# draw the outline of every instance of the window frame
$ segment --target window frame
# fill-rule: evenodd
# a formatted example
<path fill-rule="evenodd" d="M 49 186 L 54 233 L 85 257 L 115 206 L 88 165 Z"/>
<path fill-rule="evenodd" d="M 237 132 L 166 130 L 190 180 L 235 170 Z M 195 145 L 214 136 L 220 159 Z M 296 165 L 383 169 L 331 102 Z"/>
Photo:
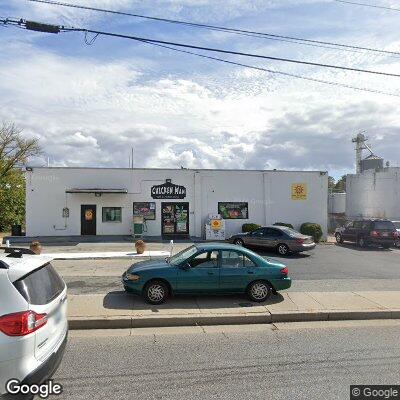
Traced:
<path fill-rule="evenodd" d="M 258 266 L 251 257 L 237 250 L 220 250 L 220 264 L 221 268 L 231 268 L 235 269 L 246 268 L 254 268 L 258 267 Z M 224 266 L 223 263 L 223 252 L 233 252 L 239 255 L 242 259 L 242 265 L 238 267 L 232 266 Z M 245 266 L 245 258 L 246 258 L 254 265 L 250 266 Z"/>
<path fill-rule="evenodd" d="M 107 206 L 103 206 L 102 209 L 102 223 L 122 223 L 122 207 Z M 120 211 L 120 220 L 106 220 L 105 217 L 106 210 L 110 210 L 108 209 L 119 209 Z"/>
<path fill-rule="evenodd" d="M 220 262 L 221 254 L 219 250 L 203 250 L 193 255 L 187 262 L 191 267 L 191 269 L 204 268 L 219 268 Z M 209 252 L 210 254 L 210 255 L 215 252 L 216 254 L 217 252 L 217 260 L 216 265 L 212 267 L 210 266 L 205 267 L 201 267 L 201 264 L 195 265 L 197 266 L 192 266 L 191 263 L 195 258 L 202 255 L 203 254 L 207 254 L 206 260 L 208 257 Z M 211 261 L 211 259 L 210 258 L 207 262 Z"/>

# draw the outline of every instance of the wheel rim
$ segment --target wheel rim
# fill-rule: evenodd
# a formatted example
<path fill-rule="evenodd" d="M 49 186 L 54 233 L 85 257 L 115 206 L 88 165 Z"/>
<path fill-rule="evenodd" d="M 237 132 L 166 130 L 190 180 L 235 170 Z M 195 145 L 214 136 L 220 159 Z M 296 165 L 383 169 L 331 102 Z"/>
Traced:
<path fill-rule="evenodd" d="M 151 301 L 155 301 L 155 302 L 163 300 L 165 295 L 165 292 L 164 287 L 158 284 L 154 284 L 156 285 L 153 285 L 148 288 L 148 297 Z"/>
<path fill-rule="evenodd" d="M 284 245 L 280 245 L 278 248 L 278 252 L 283 255 L 287 254 L 287 247 Z"/>
<path fill-rule="evenodd" d="M 261 283 L 255 283 L 251 288 L 251 293 L 254 299 L 260 300 L 266 298 L 268 294 L 269 290 L 268 286 L 266 284 L 259 282 Z"/>
<path fill-rule="evenodd" d="M 341 235 L 339 234 L 337 234 L 336 236 L 336 240 L 339 244 L 341 240 Z"/>
<path fill-rule="evenodd" d="M 237 239 L 235 242 L 235 244 L 239 246 L 243 246 L 243 241 L 241 239 Z"/>
<path fill-rule="evenodd" d="M 363 247 L 364 247 L 364 245 L 365 243 L 363 238 L 360 238 L 359 241 L 360 246 Z"/>

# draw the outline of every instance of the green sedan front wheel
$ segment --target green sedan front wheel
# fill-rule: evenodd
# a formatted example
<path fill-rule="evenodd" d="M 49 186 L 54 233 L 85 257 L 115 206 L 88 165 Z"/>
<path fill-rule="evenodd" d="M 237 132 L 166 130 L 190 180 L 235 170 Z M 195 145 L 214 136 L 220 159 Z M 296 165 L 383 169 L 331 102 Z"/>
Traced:
<path fill-rule="evenodd" d="M 250 284 L 248 288 L 247 293 L 250 299 L 255 302 L 262 302 L 267 300 L 272 294 L 272 287 L 267 282 L 263 281 L 255 281 Z"/>
<path fill-rule="evenodd" d="M 169 291 L 168 286 L 162 281 L 157 280 L 149 282 L 145 287 L 144 290 L 144 297 L 147 302 L 154 305 L 161 304 L 165 302 L 168 296 Z"/>

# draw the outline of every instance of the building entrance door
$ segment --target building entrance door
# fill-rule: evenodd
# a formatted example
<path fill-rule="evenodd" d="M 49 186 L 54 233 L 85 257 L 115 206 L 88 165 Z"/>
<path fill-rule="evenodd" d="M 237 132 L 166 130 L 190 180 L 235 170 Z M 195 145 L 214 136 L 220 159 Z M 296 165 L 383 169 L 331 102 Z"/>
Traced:
<path fill-rule="evenodd" d="M 96 235 L 96 205 L 81 205 L 81 235 Z"/>
<path fill-rule="evenodd" d="M 168 236 L 189 235 L 189 203 L 185 203 L 181 202 L 177 203 L 166 203 L 162 202 L 161 223 L 161 228 L 162 236 Z"/>

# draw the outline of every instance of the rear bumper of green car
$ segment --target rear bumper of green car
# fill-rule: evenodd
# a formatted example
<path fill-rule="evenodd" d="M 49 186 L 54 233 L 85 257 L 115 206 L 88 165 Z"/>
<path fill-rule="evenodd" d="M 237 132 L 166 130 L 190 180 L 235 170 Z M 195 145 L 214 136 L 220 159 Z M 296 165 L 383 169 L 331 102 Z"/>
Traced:
<path fill-rule="evenodd" d="M 291 278 L 288 277 L 280 279 L 272 280 L 271 283 L 276 291 L 280 291 L 282 290 L 289 289 L 291 286 Z"/>

